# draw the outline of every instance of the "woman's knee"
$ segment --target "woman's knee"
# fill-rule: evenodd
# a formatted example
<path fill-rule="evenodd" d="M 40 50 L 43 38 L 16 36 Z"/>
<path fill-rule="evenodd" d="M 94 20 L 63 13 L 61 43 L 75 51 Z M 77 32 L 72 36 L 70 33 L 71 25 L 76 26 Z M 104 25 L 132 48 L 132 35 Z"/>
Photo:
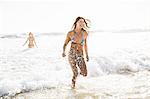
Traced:
<path fill-rule="evenodd" d="M 87 74 L 87 70 L 84 75 L 86 78 Z"/>
<path fill-rule="evenodd" d="M 74 76 L 77 77 L 78 75 L 78 71 L 76 71 L 78 70 L 74 71 Z"/>

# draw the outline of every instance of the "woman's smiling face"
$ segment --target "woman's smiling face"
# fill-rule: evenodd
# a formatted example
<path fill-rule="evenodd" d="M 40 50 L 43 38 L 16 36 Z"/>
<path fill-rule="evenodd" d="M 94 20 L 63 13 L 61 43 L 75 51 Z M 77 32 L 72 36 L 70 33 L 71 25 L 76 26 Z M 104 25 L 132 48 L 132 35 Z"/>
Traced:
<path fill-rule="evenodd" d="M 83 19 L 79 19 L 77 23 L 77 27 L 84 28 L 85 27 L 85 23 Z"/>

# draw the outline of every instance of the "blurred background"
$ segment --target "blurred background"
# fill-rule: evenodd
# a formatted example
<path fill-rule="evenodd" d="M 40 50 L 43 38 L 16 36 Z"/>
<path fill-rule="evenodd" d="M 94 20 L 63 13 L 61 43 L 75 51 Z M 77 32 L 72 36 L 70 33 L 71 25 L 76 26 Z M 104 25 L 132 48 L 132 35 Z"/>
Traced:
<path fill-rule="evenodd" d="M 91 20 L 91 31 L 102 31 L 135 30 L 149 30 L 150 28 L 150 1 L 148 0 L 0 0 L 0 32 L 1 34 L 6 33 L 15 33 L 30 32 L 28 31 L 35 32 L 47 32 L 68 32 L 71 28 L 74 21 L 76 17 L 81 16 L 87 19 Z"/>

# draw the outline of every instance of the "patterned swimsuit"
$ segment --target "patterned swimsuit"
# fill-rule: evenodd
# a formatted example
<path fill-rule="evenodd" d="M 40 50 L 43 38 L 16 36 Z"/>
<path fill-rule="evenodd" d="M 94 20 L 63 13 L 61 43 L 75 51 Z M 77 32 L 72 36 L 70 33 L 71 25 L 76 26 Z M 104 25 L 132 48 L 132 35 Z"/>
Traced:
<path fill-rule="evenodd" d="M 76 79 L 78 75 L 78 70 L 77 66 L 78 66 L 80 70 L 80 74 L 84 76 L 87 76 L 87 71 L 86 64 L 84 60 L 83 51 L 84 40 L 83 31 L 82 33 L 82 38 L 81 43 L 76 43 L 74 39 L 75 39 L 76 35 L 76 32 L 74 35 L 71 39 L 72 43 L 71 44 L 71 48 L 70 49 L 68 59 L 69 57 L 69 62 L 71 66 L 73 73 L 72 83 L 75 84 Z"/>

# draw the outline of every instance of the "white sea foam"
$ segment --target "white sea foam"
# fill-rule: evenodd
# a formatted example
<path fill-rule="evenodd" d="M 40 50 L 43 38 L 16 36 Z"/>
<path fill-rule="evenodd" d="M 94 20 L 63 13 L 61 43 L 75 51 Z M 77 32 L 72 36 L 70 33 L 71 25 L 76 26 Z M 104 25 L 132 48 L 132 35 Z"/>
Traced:
<path fill-rule="evenodd" d="M 104 94 L 109 97 L 126 97 L 130 98 L 130 93 L 132 97 L 146 97 L 150 95 L 150 91 L 149 84 L 150 74 L 147 70 L 150 70 L 150 36 L 149 32 L 127 33 L 120 33 L 102 32 L 100 33 L 89 33 L 88 42 L 88 48 L 90 60 L 87 64 L 88 71 L 88 75 L 86 78 L 79 76 L 77 80 L 77 89 L 81 89 L 87 92 L 93 92 L 97 94 Z M 13 36 L 1 35 L 0 42 L 0 96 L 13 96 L 17 93 L 46 88 L 50 89 L 54 88 L 62 90 L 65 86 L 70 86 L 71 82 L 72 72 L 67 58 L 61 58 L 63 44 L 65 39 L 66 35 L 44 35 L 40 34 L 36 35 L 36 41 L 39 48 L 28 49 L 27 46 L 23 47 L 22 45 L 26 39 L 25 35 L 21 35 L 17 36 Z M 69 44 L 66 52 L 68 53 L 69 48 Z M 125 75 L 129 73 L 131 75 Z"/>

